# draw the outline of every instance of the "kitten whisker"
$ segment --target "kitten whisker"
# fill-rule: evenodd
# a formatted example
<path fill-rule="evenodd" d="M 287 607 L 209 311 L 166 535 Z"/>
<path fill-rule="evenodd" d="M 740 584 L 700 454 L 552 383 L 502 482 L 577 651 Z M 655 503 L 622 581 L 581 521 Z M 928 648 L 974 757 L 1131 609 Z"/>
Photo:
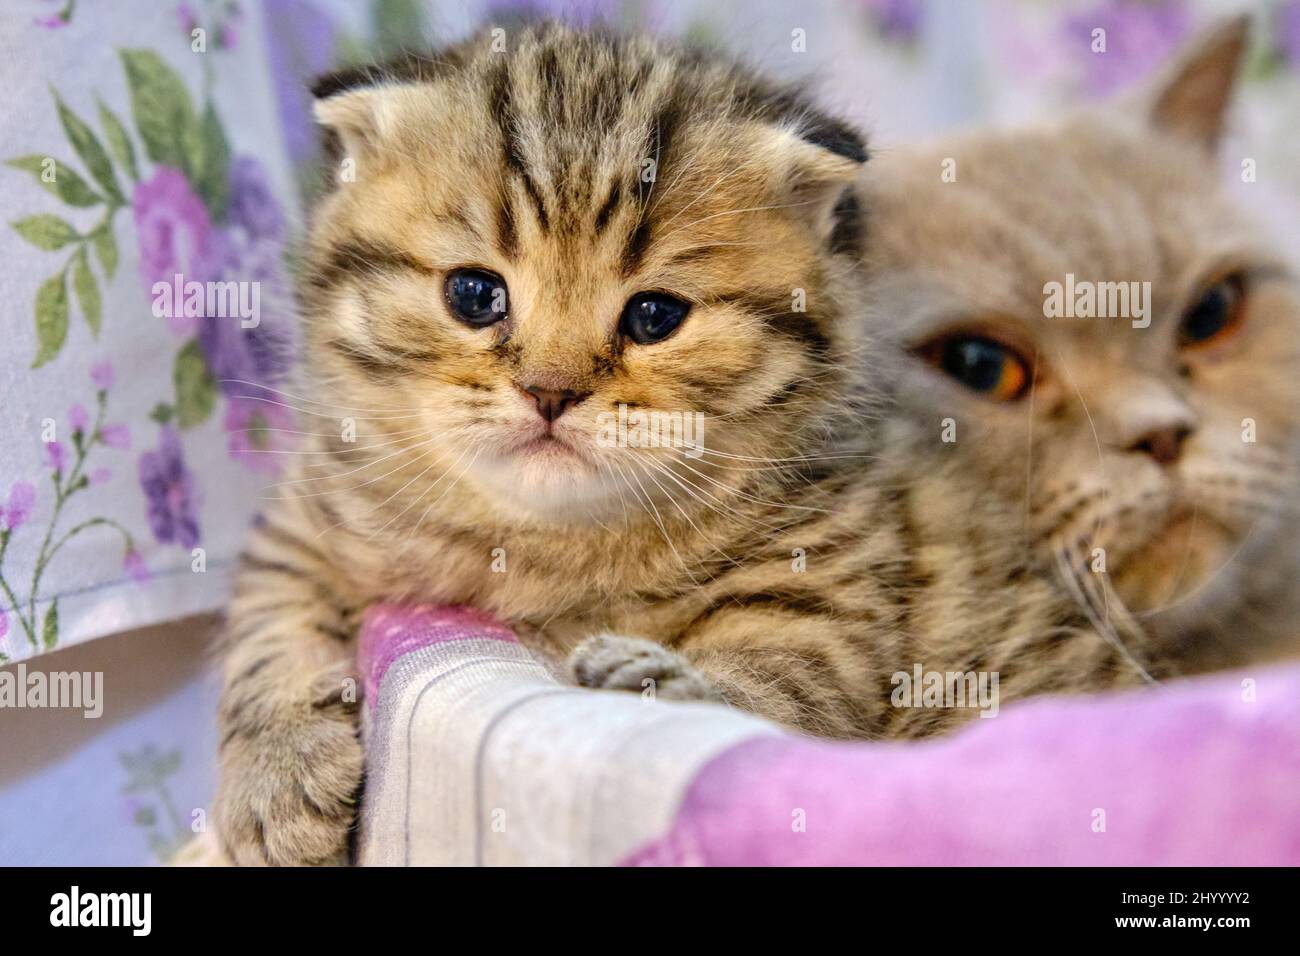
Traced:
<path fill-rule="evenodd" d="M 774 524 L 763 520 L 757 516 L 748 514 L 732 506 L 722 499 L 681 475 L 675 475 L 678 479 L 686 483 L 695 492 L 694 497 L 715 512 L 734 521 L 738 522 L 749 532 L 759 529 L 773 536 L 783 534 L 789 529 L 785 526 Z M 698 498 L 700 494 L 709 496 L 707 500 Z"/>
<path fill-rule="evenodd" d="M 648 479 L 654 482 L 667 499 L 674 506 L 695 532 L 710 548 L 714 552 L 722 556 L 725 560 L 737 568 L 741 565 L 715 545 L 712 538 L 704 533 L 698 526 L 683 507 L 677 502 L 676 497 L 655 478 L 652 471 L 642 470 Z M 646 463 L 657 466 L 655 469 L 676 480 L 676 476 L 672 475 L 671 471 L 647 459 Z M 710 583 L 716 580 L 716 575 L 708 575 Z"/>
<path fill-rule="evenodd" d="M 627 501 L 624 492 L 623 484 L 617 480 L 612 467 L 605 461 L 601 459 L 597 459 L 597 463 L 603 472 L 609 476 L 609 480 L 612 486 L 618 491 L 623 513 L 623 523 L 625 531 L 630 525 L 630 517 L 628 513 Z"/>
<path fill-rule="evenodd" d="M 420 501 L 429 490 L 441 483 L 450 472 L 452 468 L 456 467 L 469 451 L 468 446 L 450 467 L 444 469 L 442 474 L 430 484 L 404 508 L 386 522 L 378 529 L 367 537 L 367 541 L 371 541 Z M 439 463 L 434 462 L 405 484 L 377 508 L 386 505 L 427 473 Z"/>
<path fill-rule="evenodd" d="M 749 213 L 802 207 L 815 204 L 816 200 L 807 200 L 798 202 L 726 210 L 705 216 L 685 224 L 665 234 L 659 241 L 663 242 L 681 232 L 707 221 L 721 217 Z"/>
<path fill-rule="evenodd" d="M 674 188 L 683 178 L 687 173 L 696 167 L 704 152 L 698 151 L 691 155 L 688 160 L 677 173 L 671 183 L 661 191 L 661 195 L 648 205 L 644 215 L 647 219 L 651 215 L 663 200 L 665 196 L 672 195 Z M 648 194 L 647 201 L 651 198 Z"/>
<path fill-rule="evenodd" d="M 668 546 L 676 558 L 686 576 L 695 584 L 699 583 L 695 578 L 690 569 L 673 542 L 656 507 L 634 472 L 632 476 L 646 499 L 644 503 L 627 480 L 627 474 L 620 465 L 615 464 L 627 485 L 628 489 L 655 523 L 664 541 Z"/>
<path fill-rule="evenodd" d="M 677 474 L 671 466 L 648 457 L 643 459 L 644 463 L 669 477 L 681 487 L 693 501 L 723 517 L 740 521 L 750 529 L 759 527 L 773 534 L 782 533 L 783 529 L 760 520 L 756 517 L 744 514 L 683 476 Z M 736 567 L 741 565 L 718 548 L 714 547 L 715 551 Z"/>
<path fill-rule="evenodd" d="M 391 416 L 357 416 L 353 415 L 343 416 L 314 411 L 310 409 L 301 408 L 292 404 L 275 401 L 264 397 L 248 395 L 249 396 L 237 396 L 245 401 L 256 401 L 290 409 L 306 415 L 334 420 L 344 417 L 352 418 L 358 421 L 387 421 L 422 417 L 419 413 Z"/>
<path fill-rule="evenodd" d="M 439 439 L 435 436 L 426 441 L 413 444 L 368 463 L 358 468 L 341 473 L 309 478 L 304 478 L 275 483 L 269 487 L 282 487 L 286 486 L 346 477 L 364 470 L 374 465 L 417 449 L 435 444 Z M 362 487 L 377 478 L 355 487 Z M 387 477 L 383 475 L 379 478 Z"/>
<path fill-rule="evenodd" d="M 407 536 L 407 540 L 413 539 L 431 510 L 450 493 L 473 466 L 484 449 L 480 446 L 476 449 L 473 457 L 440 496 L 429 504 Z M 439 482 L 436 482 L 419 495 L 420 499 Z"/>
<path fill-rule="evenodd" d="M 324 402 L 309 397 L 297 395 L 269 385 L 241 379 L 221 379 L 218 384 L 240 384 L 262 389 L 282 397 L 317 405 L 354 410 L 359 409 L 369 411 L 420 411 L 417 409 L 394 406 L 375 406 L 367 408 L 360 406 L 342 405 Z M 253 396 L 237 396 L 241 397 L 255 397 Z"/>
<path fill-rule="evenodd" d="M 739 172 L 740 166 L 733 166 L 726 171 L 710 186 L 698 194 L 688 203 L 680 209 L 666 222 L 659 229 L 664 230 L 670 225 L 688 209 L 709 195 L 726 180 Z"/>
<path fill-rule="evenodd" d="M 292 435 L 303 437 L 315 437 L 339 440 L 341 435 L 337 432 L 321 433 L 306 432 L 293 429 L 281 428 L 270 426 L 262 426 L 237 429 L 228 429 L 227 434 L 264 433 L 272 433 Z M 393 432 L 381 432 L 384 436 L 393 437 L 416 435 L 428 430 L 421 427 L 403 431 Z"/>
<path fill-rule="evenodd" d="M 404 439 L 399 438 L 388 441 L 336 451 L 329 449 L 286 449 L 254 448 L 246 449 L 246 453 L 305 456 L 327 456 L 330 460 L 344 464 L 349 464 L 364 460 L 365 457 L 346 459 L 339 456 L 346 455 L 351 455 L 372 449 L 381 448 L 403 443 Z M 307 463 L 311 467 L 327 466 L 329 462 Z"/>
<path fill-rule="evenodd" d="M 752 496 L 738 488 L 730 488 L 690 465 L 689 460 L 685 454 L 681 452 L 681 460 L 677 463 L 682 465 L 702 478 L 722 489 L 754 503 L 774 508 L 785 510 L 824 514 L 832 514 L 830 510 L 801 505 L 787 504 L 768 500 Z"/>
<path fill-rule="evenodd" d="M 436 460 L 424 468 L 415 478 L 410 480 L 400 489 L 382 502 L 366 510 L 359 518 L 364 518 L 378 510 L 392 500 L 414 481 L 425 474 L 437 465 Z M 348 519 L 344 519 L 329 526 L 314 536 L 313 540 L 317 540 L 325 534 L 342 526 L 347 523 Z M 427 451 L 409 464 L 413 464 L 427 456 Z M 367 540 L 371 540 L 375 535 L 371 535 Z"/>

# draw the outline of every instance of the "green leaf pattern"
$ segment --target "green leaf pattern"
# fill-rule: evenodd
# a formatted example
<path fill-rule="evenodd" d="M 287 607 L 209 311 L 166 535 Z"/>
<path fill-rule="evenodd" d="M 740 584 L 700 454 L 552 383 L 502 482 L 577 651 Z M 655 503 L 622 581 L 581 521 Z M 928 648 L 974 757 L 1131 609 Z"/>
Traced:
<path fill-rule="evenodd" d="M 80 311 L 92 336 L 98 338 L 103 319 L 102 283 L 115 278 L 120 253 L 113 226 L 117 211 L 130 206 L 129 194 L 122 186 L 140 182 L 141 172 L 136 146 L 126 124 L 100 100 L 95 101 L 100 133 L 73 110 L 56 90 L 50 89 L 60 124 L 73 153 L 85 169 L 84 175 L 57 157 L 30 153 L 5 160 L 7 166 L 29 173 L 45 190 L 73 209 L 103 208 L 99 223 L 83 233 L 63 215 L 41 213 L 13 219 L 10 225 L 23 240 L 45 252 L 72 251 L 61 270 L 38 286 L 33 309 L 38 346 L 31 367 L 43 367 L 57 356 L 68 339 L 69 279 Z M 192 184 L 215 223 L 224 219 L 228 205 L 231 150 L 223 125 L 210 98 L 198 113 L 181 76 L 152 50 L 120 50 L 136 133 L 148 160 L 180 170 Z M 216 394 L 200 372 L 201 354 L 191 344 L 176 358 L 177 420 L 184 428 L 202 422 L 210 415 Z M 97 261 L 100 276 L 91 265 Z"/>

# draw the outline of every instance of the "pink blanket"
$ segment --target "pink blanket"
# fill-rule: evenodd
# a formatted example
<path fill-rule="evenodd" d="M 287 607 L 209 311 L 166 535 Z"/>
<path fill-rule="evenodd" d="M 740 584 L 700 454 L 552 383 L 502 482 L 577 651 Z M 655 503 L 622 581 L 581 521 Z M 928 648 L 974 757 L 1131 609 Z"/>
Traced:
<path fill-rule="evenodd" d="M 799 738 L 726 708 L 642 701 L 639 696 L 565 688 L 495 624 L 461 611 L 380 609 L 363 636 L 363 658 L 370 680 L 370 790 L 363 857 L 373 862 L 594 863 L 744 865 L 1024 865 L 1300 865 L 1300 666 L 1291 665 L 1175 682 L 1153 690 L 1093 697 L 1046 699 L 1011 706 L 946 738 L 920 743 L 835 743 Z"/>

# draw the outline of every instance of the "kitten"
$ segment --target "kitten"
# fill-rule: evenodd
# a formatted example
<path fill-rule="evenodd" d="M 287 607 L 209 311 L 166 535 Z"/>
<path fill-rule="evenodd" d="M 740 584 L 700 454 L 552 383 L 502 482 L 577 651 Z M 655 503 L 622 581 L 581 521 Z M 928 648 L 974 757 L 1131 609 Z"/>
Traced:
<path fill-rule="evenodd" d="M 377 598 L 476 605 L 511 623 L 526 640 L 542 631 L 557 653 L 602 629 L 669 637 L 739 621 L 716 606 L 731 592 L 756 594 L 740 613 L 767 618 L 797 614 L 796 598 L 776 595 L 740 560 L 767 550 L 788 570 L 790 546 L 770 537 L 822 510 L 784 503 L 818 463 L 803 460 L 845 402 L 846 302 L 855 304 L 857 212 L 849 188 L 867 155 L 859 133 L 816 109 L 798 89 L 778 86 L 718 58 L 654 43 L 549 27 L 512 29 L 503 50 L 489 30 L 432 58 L 341 74 L 318 84 L 317 116 L 328 131 L 340 180 L 315 212 L 304 289 L 304 399 L 289 399 L 315 421 L 305 452 L 241 557 L 226 635 L 217 830 L 237 863 L 331 860 L 343 846 L 363 768 L 354 711 L 345 694 L 357 614 Z M 606 416 L 652 411 L 705 414 L 707 449 L 600 447 Z M 824 531 L 799 537 L 811 550 L 844 538 L 827 517 Z M 700 687 L 664 680 L 665 697 Z"/>
<path fill-rule="evenodd" d="M 887 447 L 958 499 L 1003 502 L 1009 519 L 996 533 L 1019 539 L 1089 609 L 1100 630 L 1145 631 L 1153 653 L 1176 656 L 1183 671 L 1237 664 L 1295 649 L 1300 611 L 1294 585 L 1300 566 L 1300 309 L 1293 270 L 1220 185 L 1215 163 L 1232 88 L 1248 39 L 1247 19 L 1212 28 L 1144 97 L 1115 109 L 1069 117 L 1056 125 L 1014 133 L 983 133 L 876 158 L 862 198 L 871 211 L 870 304 L 881 346 L 912 356 L 898 365 Z M 1114 292 L 1130 295 L 1129 315 L 1087 318 L 1088 282 L 1140 283 Z M 1058 315 L 1071 281 L 1076 291 L 1073 316 Z M 952 420 L 956 442 L 935 441 L 944 420 Z"/>
<path fill-rule="evenodd" d="M 509 623 L 530 646 L 569 663 L 579 684 L 637 691 L 651 678 L 660 697 L 716 697 L 800 729 L 833 737 L 909 736 L 940 730 L 974 714 L 968 709 L 895 706 L 896 674 L 914 669 L 998 673 L 1003 696 L 1140 683 L 1172 666 L 1151 654 L 1142 629 L 1096 616 L 1011 529 L 1024 519 L 1024 498 L 966 491 L 983 480 L 940 461 L 934 431 L 918 438 L 904 415 L 880 416 L 883 390 L 904 388 L 861 318 L 882 278 L 862 267 L 864 142 L 846 125 L 818 111 L 800 91 L 772 85 L 731 63 L 653 43 L 548 27 L 515 31 L 501 52 L 486 33 L 431 59 L 335 77 L 319 87 L 318 116 L 332 133 L 343 178 L 315 211 L 305 289 L 304 383 L 291 401 L 315 421 L 299 464 L 240 557 L 226 640 L 216 830 L 237 863 L 308 863 L 338 859 L 351 823 L 363 764 L 348 686 L 357 613 L 378 599 L 476 605 Z M 638 448 L 635 414 L 668 413 L 668 440 Z M 967 454 L 967 432 L 947 451 Z"/>

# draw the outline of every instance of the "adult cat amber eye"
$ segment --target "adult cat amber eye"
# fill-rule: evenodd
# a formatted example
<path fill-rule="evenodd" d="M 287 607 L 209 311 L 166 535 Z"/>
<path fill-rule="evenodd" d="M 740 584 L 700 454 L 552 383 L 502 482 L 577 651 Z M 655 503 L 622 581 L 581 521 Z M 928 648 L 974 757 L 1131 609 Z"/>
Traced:
<path fill-rule="evenodd" d="M 989 337 L 972 334 L 956 334 L 943 337 L 923 347 L 920 352 L 931 364 L 972 390 L 1000 401 L 1010 401 L 1020 398 L 1027 392 L 1031 377 L 1029 363 L 1014 349 Z"/>
<path fill-rule="evenodd" d="M 1186 347 L 1193 348 L 1204 347 L 1226 339 L 1236 332 L 1242 324 L 1245 316 L 1246 294 L 1244 276 L 1234 273 L 1222 279 L 1205 290 L 1197 301 L 1185 312 L 1180 324 L 1179 334 L 1181 343 Z"/>

